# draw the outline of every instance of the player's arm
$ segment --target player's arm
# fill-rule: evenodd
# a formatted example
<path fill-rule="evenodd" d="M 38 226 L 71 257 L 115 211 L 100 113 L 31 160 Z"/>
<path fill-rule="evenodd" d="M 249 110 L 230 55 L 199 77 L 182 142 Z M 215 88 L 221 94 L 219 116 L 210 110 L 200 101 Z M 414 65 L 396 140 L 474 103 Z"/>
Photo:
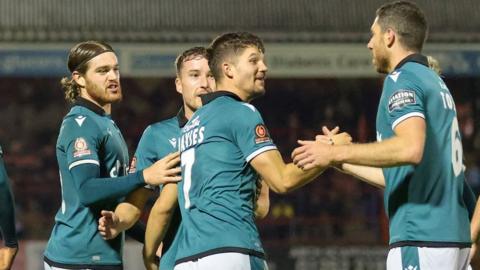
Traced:
<path fill-rule="evenodd" d="M 15 213 L 13 196 L 11 192 L 10 186 L 8 180 L 8 176 L 5 169 L 3 159 L 0 152 L 0 228 L 3 238 L 5 247 L 0 248 L 0 269 L 10 269 L 16 254 L 18 250 L 18 242 L 16 237 L 15 222 Z"/>
<path fill-rule="evenodd" d="M 322 164 L 321 165 L 308 170 L 301 169 L 292 163 L 286 164 L 285 163 L 278 150 L 274 149 L 269 151 L 263 152 L 252 159 L 251 164 L 256 171 L 272 190 L 277 193 L 287 193 L 306 184 L 314 179 L 324 171 L 330 164 L 329 162 Z M 351 143 L 351 136 L 347 133 L 342 133 L 340 134 L 334 135 L 334 140 L 338 141 L 338 143 Z"/>
<path fill-rule="evenodd" d="M 309 141 L 298 141 L 303 145 L 295 149 L 292 155 L 295 164 L 306 169 L 310 169 L 316 166 L 323 166 L 330 163 L 336 164 L 341 163 L 348 163 L 358 165 L 381 167 L 399 166 L 409 164 L 415 165 L 420 163 L 423 157 L 426 133 L 426 124 L 424 118 L 414 116 L 404 120 L 394 128 L 395 136 L 380 142 L 364 144 L 338 145 L 331 146 L 319 142 Z"/>
<path fill-rule="evenodd" d="M 356 165 L 344 163 L 335 168 L 344 173 L 351 175 L 365 182 L 378 188 L 385 188 L 385 180 L 383 170 L 379 168 L 368 166 Z"/>
<path fill-rule="evenodd" d="M 471 260 L 476 254 L 476 251 L 478 243 L 480 236 L 480 200 L 478 200 L 475 209 L 471 222 L 471 234 L 472 248 L 470 256 Z"/>
<path fill-rule="evenodd" d="M 145 267 L 149 270 L 158 270 L 158 262 L 156 258 L 156 252 L 160 244 L 163 240 L 167 231 L 173 214 L 178 206 L 178 197 L 177 184 L 166 184 L 163 188 L 152 209 L 151 210 L 147 224 L 147 227 L 145 235 L 145 243 L 143 253 Z"/>
<path fill-rule="evenodd" d="M 182 179 L 179 175 L 181 168 L 177 167 L 180 161 L 179 153 L 172 153 L 163 158 L 144 170 L 121 177 L 111 178 L 100 178 L 100 167 L 95 164 L 83 164 L 73 167 L 70 171 L 77 186 L 80 202 L 84 205 L 90 205 L 101 200 L 109 198 L 116 198 L 123 197 L 130 193 L 134 190 L 146 184 L 155 186 L 164 183 L 177 182 Z"/>
<path fill-rule="evenodd" d="M 274 149 L 262 153 L 258 155 L 251 160 L 251 164 L 253 167 L 265 182 L 275 193 L 287 193 L 306 184 L 322 173 L 327 168 L 329 164 L 325 164 L 324 166 L 317 166 L 310 170 L 303 170 L 294 165 L 293 163 L 285 164 L 278 150 Z"/>
<path fill-rule="evenodd" d="M 258 219 L 262 219 L 266 217 L 269 211 L 270 204 L 269 195 L 269 188 L 267 184 L 261 179 L 260 178 L 257 182 L 258 195 L 256 199 L 255 206 L 255 217 Z"/>
<path fill-rule="evenodd" d="M 137 222 L 146 203 L 152 192 L 151 190 L 144 188 L 139 188 L 127 196 L 126 200 L 118 205 L 117 206 L 114 212 L 102 210 L 101 213 L 102 216 L 99 220 L 98 228 L 102 236 L 106 239 L 112 239 L 122 232 L 129 229 Z"/>

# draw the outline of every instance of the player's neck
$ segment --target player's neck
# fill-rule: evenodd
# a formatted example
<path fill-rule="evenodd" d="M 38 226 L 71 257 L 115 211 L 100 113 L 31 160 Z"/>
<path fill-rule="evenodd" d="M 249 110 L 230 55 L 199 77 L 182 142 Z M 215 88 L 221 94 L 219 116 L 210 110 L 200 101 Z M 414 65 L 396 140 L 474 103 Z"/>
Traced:
<path fill-rule="evenodd" d="M 89 96 L 87 95 L 81 95 L 81 97 L 93 103 L 103 109 L 107 115 L 110 115 L 111 113 L 111 103 L 107 103 L 103 105 L 98 102 Z"/>
<path fill-rule="evenodd" d="M 217 83 L 217 90 L 230 92 L 238 96 L 241 100 L 245 102 L 249 102 L 250 100 L 249 94 L 242 90 L 237 87 L 232 83 L 220 82 L 222 83 Z"/>
<path fill-rule="evenodd" d="M 103 110 L 104 110 L 107 115 L 111 115 L 111 105 L 110 103 L 108 104 L 103 105 L 105 106 L 101 106 Z"/>
<path fill-rule="evenodd" d="M 186 119 L 191 119 L 191 118 L 194 113 L 195 112 L 191 109 L 184 103 L 184 114 Z"/>
<path fill-rule="evenodd" d="M 417 53 L 409 50 L 397 50 L 396 52 L 392 53 L 390 60 L 389 71 L 388 71 L 389 73 L 393 71 L 401 61 L 410 55 L 415 53 Z"/>

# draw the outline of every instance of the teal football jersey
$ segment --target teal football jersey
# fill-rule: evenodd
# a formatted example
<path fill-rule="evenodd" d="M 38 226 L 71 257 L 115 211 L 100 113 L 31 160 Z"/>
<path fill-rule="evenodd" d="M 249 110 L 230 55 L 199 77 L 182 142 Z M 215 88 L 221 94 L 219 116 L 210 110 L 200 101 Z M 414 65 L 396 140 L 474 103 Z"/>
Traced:
<path fill-rule="evenodd" d="M 84 164 L 93 164 L 100 167 L 100 178 L 114 178 L 126 175 L 129 158 L 126 144 L 118 128 L 112 119 L 93 103 L 80 99 L 63 119 L 57 142 L 56 151 L 60 174 L 62 197 L 61 207 L 55 218 L 55 224 L 45 251 L 45 260 L 56 264 L 55 266 L 68 268 L 69 265 L 94 267 L 96 269 L 103 265 L 120 265 L 122 261 L 123 236 L 107 241 L 102 238 L 97 229 L 100 210 L 113 210 L 125 198 L 104 199 L 87 207 L 79 202 L 78 188 L 83 183 L 76 183 L 70 171 L 77 166 Z"/>
<path fill-rule="evenodd" d="M 136 167 L 138 170 L 146 168 L 167 155 L 176 151 L 177 138 L 178 138 L 180 131 L 178 116 L 153 124 L 147 127 L 143 133 L 136 150 L 132 166 Z"/>
<path fill-rule="evenodd" d="M 184 125 L 187 121 L 184 115 L 184 112 L 182 108 L 177 116 L 151 125 L 146 128 L 140 140 L 131 166 L 139 170 L 144 169 L 171 153 L 177 151 L 177 139 L 180 133 L 180 127 Z M 175 263 L 175 257 L 178 245 L 178 239 L 181 233 L 181 218 L 178 209 L 174 213 L 170 225 L 163 241 L 162 255 L 160 259 L 160 269 L 165 270 L 173 270 Z"/>
<path fill-rule="evenodd" d="M 426 137 L 422 162 L 416 166 L 409 165 L 387 168 L 383 169 L 386 182 L 384 197 L 385 208 L 390 221 L 390 244 L 395 246 L 408 245 L 437 246 L 470 246 L 470 236 L 468 212 L 463 199 L 463 194 L 465 178 L 463 167 L 462 145 L 454 102 L 449 90 L 441 78 L 432 70 L 428 66 L 427 58 L 417 54 L 408 57 L 399 64 L 396 69 L 385 78 L 382 95 L 379 104 L 376 123 L 377 127 L 377 140 L 381 141 L 394 136 L 394 130 L 396 126 L 409 117 L 420 117 L 425 119 L 426 127 Z"/>
<path fill-rule="evenodd" d="M 257 174 L 249 163 L 254 157 L 262 153 L 276 148 L 269 136 L 259 112 L 250 104 L 241 102 L 239 98 L 231 93 L 223 91 L 213 93 L 202 96 L 203 106 L 197 110 L 181 131 L 181 135 L 177 143 L 181 153 L 182 173 L 182 180 L 179 185 L 179 204 L 182 216 L 183 232 L 178 248 L 176 264 L 197 259 L 206 256 L 218 253 L 233 252 L 248 254 L 263 258 L 264 252 L 255 222 L 253 203 L 255 195 Z"/>

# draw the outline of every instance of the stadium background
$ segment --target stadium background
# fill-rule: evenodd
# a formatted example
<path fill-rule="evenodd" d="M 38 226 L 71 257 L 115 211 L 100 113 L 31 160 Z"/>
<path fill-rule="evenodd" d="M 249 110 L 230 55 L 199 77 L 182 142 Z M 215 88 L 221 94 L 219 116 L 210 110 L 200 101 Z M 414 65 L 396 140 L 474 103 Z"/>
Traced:
<path fill-rule="evenodd" d="M 58 80 L 67 74 L 66 59 L 69 48 L 78 41 L 100 39 L 112 43 L 119 56 L 125 100 L 113 108 L 113 116 L 125 136 L 132 155 L 143 129 L 149 124 L 169 117 L 175 114 L 181 102 L 173 83 L 175 56 L 185 48 L 206 44 L 221 32 L 242 30 L 254 32 L 265 40 L 269 69 L 266 95 L 253 103 L 261 112 L 274 140 L 287 161 L 297 138 L 312 138 L 324 124 L 330 127 L 338 125 L 359 142 L 373 141 L 375 137 L 375 115 L 383 78 L 374 72 L 366 45 L 375 10 L 384 1 L 370 0 L 356 1 L 350 0 L 246 0 L 242 1 L 224 0 L 139 0 L 135 1 L 121 0 L 5 0 L 0 2 L 0 141 L 6 154 L 6 161 L 17 203 L 17 225 L 22 246 L 13 269 L 42 270 L 41 254 L 51 229 L 54 215 L 60 204 L 60 187 L 55 156 L 55 142 L 61 119 L 68 109 Z M 330 169 L 311 184 L 285 196 L 271 195 L 271 209 L 268 217 L 258 223 L 272 270 L 295 269 L 384 269 L 388 229 L 383 210 L 381 191 Z M 468 181 L 478 195 L 480 188 L 479 160 L 480 137 L 477 131 L 480 113 L 480 4 L 474 0 L 422 0 L 417 3 L 425 10 L 431 26 L 426 52 L 440 60 L 445 80 L 455 98 L 462 134 Z M 142 269 L 138 244 L 129 241 L 125 270 Z"/>

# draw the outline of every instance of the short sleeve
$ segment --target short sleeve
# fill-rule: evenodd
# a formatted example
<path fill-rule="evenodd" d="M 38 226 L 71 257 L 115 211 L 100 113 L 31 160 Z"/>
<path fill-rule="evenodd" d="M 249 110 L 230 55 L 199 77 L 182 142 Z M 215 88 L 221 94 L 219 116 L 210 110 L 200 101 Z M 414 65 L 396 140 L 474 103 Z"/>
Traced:
<path fill-rule="evenodd" d="M 237 144 L 241 150 L 247 162 L 249 162 L 258 155 L 266 151 L 277 149 L 271 138 L 267 128 L 260 114 L 252 104 L 242 103 L 232 115 L 234 118 L 234 124 L 230 125 L 232 129 L 233 136 Z"/>
<path fill-rule="evenodd" d="M 388 98 L 387 99 L 385 111 L 387 112 L 387 119 L 393 131 L 396 126 L 404 120 L 415 116 L 425 118 L 424 93 L 422 88 L 416 81 L 413 74 L 406 73 L 406 72 L 401 71 L 387 76 L 385 84 L 385 90 Z"/>
<path fill-rule="evenodd" d="M 79 115 L 73 118 L 69 118 L 65 119 L 62 125 L 60 133 L 60 139 L 65 148 L 66 159 L 69 170 L 70 170 L 76 166 L 83 164 L 92 164 L 99 165 L 99 158 L 98 154 L 103 136 L 103 134 L 96 123 L 88 116 Z"/>

